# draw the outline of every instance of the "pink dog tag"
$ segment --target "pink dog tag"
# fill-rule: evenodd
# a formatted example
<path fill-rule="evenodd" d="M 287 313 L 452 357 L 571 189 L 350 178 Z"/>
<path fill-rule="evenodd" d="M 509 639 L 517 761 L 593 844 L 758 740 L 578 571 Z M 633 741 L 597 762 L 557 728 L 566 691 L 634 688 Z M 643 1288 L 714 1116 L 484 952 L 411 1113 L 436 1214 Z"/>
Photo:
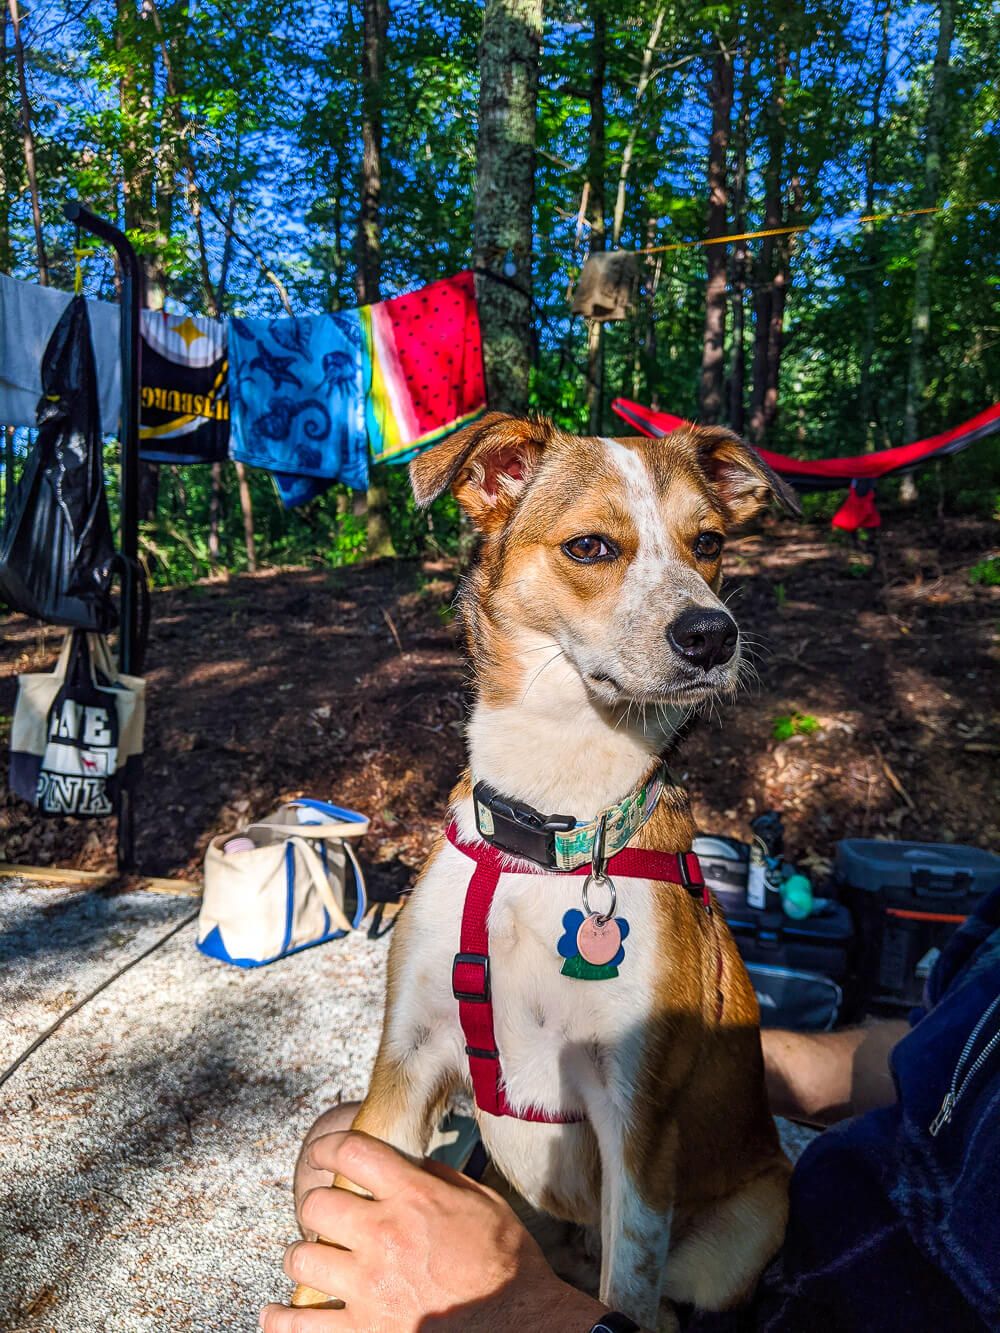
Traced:
<path fill-rule="evenodd" d="M 611 962 L 621 947 L 622 937 L 617 921 L 612 917 L 604 919 L 597 913 L 592 913 L 584 919 L 578 930 L 576 940 L 579 956 L 594 966 L 602 966 Z"/>

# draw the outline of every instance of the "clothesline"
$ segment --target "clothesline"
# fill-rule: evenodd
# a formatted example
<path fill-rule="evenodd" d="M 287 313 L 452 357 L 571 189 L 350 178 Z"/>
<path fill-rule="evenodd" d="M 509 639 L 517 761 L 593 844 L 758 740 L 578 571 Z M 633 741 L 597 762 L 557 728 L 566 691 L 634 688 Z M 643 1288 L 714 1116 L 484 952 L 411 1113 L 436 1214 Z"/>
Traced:
<path fill-rule="evenodd" d="M 270 471 L 287 508 L 308 501 L 340 481 L 358 490 L 367 488 L 369 462 L 402 462 L 486 410 L 481 341 L 473 273 L 466 272 L 387 301 L 348 312 L 271 318 L 220 320 L 148 310 L 141 312 L 140 454 L 149 462 L 214 463 L 229 458 Z M 41 389 L 41 365 L 47 342 L 71 295 L 0 275 L 0 422 L 34 427 Z M 118 419 L 121 399 L 117 347 L 118 310 L 108 302 L 87 302 L 101 392 L 101 418 L 109 430 Z"/>
<path fill-rule="evenodd" d="M 704 238 L 636 249 L 633 254 L 652 254 L 731 243 L 739 241 L 805 232 L 816 229 L 822 219 L 816 219 L 811 222 L 730 234 L 720 237 Z M 855 227 L 895 219 L 901 219 L 959 210 L 973 211 L 979 208 L 1000 205 L 1000 199 L 990 199 L 969 203 L 959 203 L 905 210 L 893 210 L 861 215 L 853 219 L 847 218 L 831 220 L 831 225 L 841 222 L 850 223 Z"/>

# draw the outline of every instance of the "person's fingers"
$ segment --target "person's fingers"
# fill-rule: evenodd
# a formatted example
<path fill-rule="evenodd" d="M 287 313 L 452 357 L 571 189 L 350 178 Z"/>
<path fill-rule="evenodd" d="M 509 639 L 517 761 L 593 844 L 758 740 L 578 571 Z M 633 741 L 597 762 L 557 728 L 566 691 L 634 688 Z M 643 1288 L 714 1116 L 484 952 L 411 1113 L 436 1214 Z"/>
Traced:
<path fill-rule="evenodd" d="M 366 1226 L 370 1224 L 373 1201 L 346 1189 L 325 1187 L 317 1187 L 307 1192 L 301 1202 L 299 1210 L 300 1220 L 306 1229 L 324 1238 L 348 1249 L 354 1249 Z"/>
<path fill-rule="evenodd" d="M 393 1148 L 379 1140 L 359 1131 L 331 1133 L 318 1139 L 310 1147 L 308 1160 L 314 1167 L 332 1171 L 372 1194 L 376 1198 L 388 1197 L 416 1179 L 422 1169 Z"/>
<path fill-rule="evenodd" d="M 284 1270 L 288 1276 L 298 1283 L 344 1300 L 347 1286 L 352 1280 L 357 1261 L 351 1252 L 332 1245 L 299 1241 L 286 1248 L 283 1265 Z"/>
<path fill-rule="evenodd" d="M 259 1313 L 259 1326 L 266 1333 L 329 1333 L 329 1329 L 338 1327 L 338 1321 L 346 1330 L 350 1329 L 349 1315 L 346 1309 L 340 1311 L 317 1309 L 292 1309 L 282 1305 L 270 1304 Z"/>

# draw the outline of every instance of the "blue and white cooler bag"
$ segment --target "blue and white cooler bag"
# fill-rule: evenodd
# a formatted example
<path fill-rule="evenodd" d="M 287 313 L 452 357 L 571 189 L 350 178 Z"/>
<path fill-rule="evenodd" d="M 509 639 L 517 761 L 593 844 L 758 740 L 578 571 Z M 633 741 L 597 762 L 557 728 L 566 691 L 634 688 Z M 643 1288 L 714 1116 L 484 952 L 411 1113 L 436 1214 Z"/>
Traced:
<path fill-rule="evenodd" d="M 259 967 L 311 946 L 340 938 L 360 925 L 368 906 L 363 873 L 350 842 L 368 832 L 369 820 L 357 812 L 304 797 L 284 805 L 265 820 L 250 826 L 243 834 L 214 837 L 207 850 L 204 871 L 204 891 L 197 938 L 198 948 L 209 956 L 242 967 Z"/>

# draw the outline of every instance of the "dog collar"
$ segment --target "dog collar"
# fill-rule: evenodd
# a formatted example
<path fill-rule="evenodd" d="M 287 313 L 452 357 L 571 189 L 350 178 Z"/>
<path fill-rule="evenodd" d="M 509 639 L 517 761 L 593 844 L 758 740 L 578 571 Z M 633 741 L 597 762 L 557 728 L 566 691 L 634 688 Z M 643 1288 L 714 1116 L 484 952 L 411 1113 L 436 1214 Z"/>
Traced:
<path fill-rule="evenodd" d="M 600 812 L 594 820 L 580 824 L 573 816 L 547 815 L 522 802 L 501 795 L 484 781 L 477 782 L 472 791 L 477 832 L 486 843 L 502 852 L 527 859 L 546 869 L 571 872 L 591 863 L 595 842 L 603 824 L 603 848 L 605 856 L 610 857 L 623 850 L 652 814 L 666 785 L 666 768 L 659 763 L 652 775 L 619 802 Z"/>

